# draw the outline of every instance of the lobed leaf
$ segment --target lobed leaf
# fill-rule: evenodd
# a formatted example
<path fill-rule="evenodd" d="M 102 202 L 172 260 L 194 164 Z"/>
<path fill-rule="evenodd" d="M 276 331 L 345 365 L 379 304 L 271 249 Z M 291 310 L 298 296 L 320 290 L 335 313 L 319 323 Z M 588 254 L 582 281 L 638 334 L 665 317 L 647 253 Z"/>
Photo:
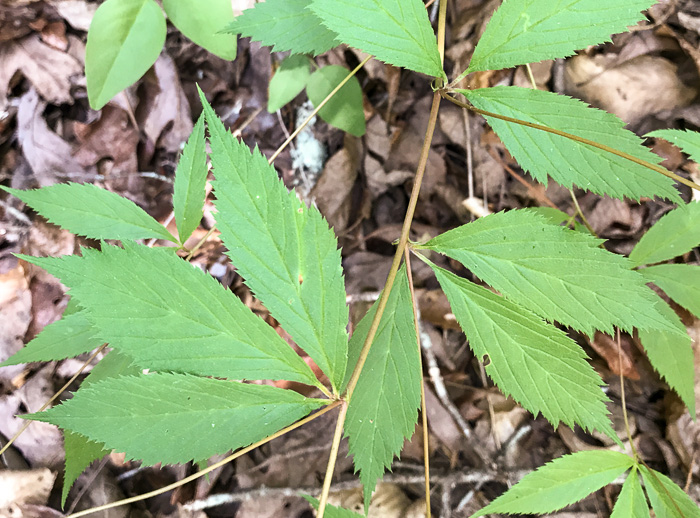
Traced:
<path fill-rule="evenodd" d="M 634 460 L 628 456 L 618 452 L 603 450 L 579 451 L 556 459 L 527 475 L 517 484 L 505 493 L 473 515 L 472 518 L 493 513 L 547 513 L 555 511 L 572 504 L 610 483 L 634 465 Z"/>
<path fill-rule="evenodd" d="M 528 210 L 514 210 L 487 216 L 442 234 L 419 247 L 433 250 L 446 255 L 460 262 L 482 280 L 500 292 L 507 298 L 549 320 L 554 320 L 591 335 L 596 329 L 612 333 L 615 325 L 631 332 L 633 328 L 675 331 L 674 325 L 666 319 L 657 307 L 659 299 L 645 284 L 644 277 L 630 269 L 629 261 L 598 247 L 602 241 L 582 232 L 575 232 L 551 223 L 538 214 Z"/>
<path fill-rule="evenodd" d="M 62 506 L 64 507 L 70 488 L 83 471 L 94 461 L 103 457 L 108 453 L 103 444 L 92 441 L 79 434 L 66 431 L 64 435 L 65 461 L 65 474 L 62 492 Z M 113 350 L 106 355 L 93 369 L 81 385 L 81 389 L 103 380 L 123 375 L 136 375 L 141 371 L 133 365 L 133 359 Z"/>
<path fill-rule="evenodd" d="M 210 135 L 211 155 L 215 177 L 213 184 L 216 196 L 217 224 L 234 265 L 254 293 L 291 336 L 309 355 L 329 378 L 334 388 L 342 382 L 347 360 L 347 331 L 348 313 L 340 253 L 335 235 L 315 207 L 308 207 L 278 179 L 276 171 L 257 149 L 253 152 L 229 133 L 201 95 Z"/>
<path fill-rule="evenodd" d="M 654 4 L 656 0 L 617 0 L 613 2 L 606 0 L 562 0 L 555 2 L 548 0 L 506 0 L 494 13 L 477 45 L 466 73 L 507 68 L 523 64 L 571 56 L 577 50 L 589 46 L 611 41 L 611 35 L 627 31 L 627 27 L 634 25 L 645 17 L 640 13 Z"/>
<path fill-rule="evenodd" d="M 108 103 L 114 96 L 141 78 L 156 61 L 164 45 L 166 36 L 166 23 L 160 7 L 154 0 L 106 0 L 96 10 L 89 27 L 85 52 L 85 62 L 88 98 L 91 108 L 98 110 Z"/>
<path fill-rule="evenodd" d="M 0 364 L 0 367 L 33 362 L 40 362 L 58 360 L 74 357 L 92 350 L 101 345 L 100 341 L 92 324 L 87 317 L 85 309 L 73 314 L 64 314 L 62 319 L 48 325 L 22 349 Z"/>
<path fill-rule="evenodd" d="M 324 516 L 328 518 L 356 518 L 365 516 L 358 513 L 339 507 L 327 504 L 325 508 L 325 512 Z M 306 500 L 307 500 L 317 511 L 320 503 L 319 500 L 315 498 L 308 495 L 301 495 Z"/>
<path fill-rule="evenodd" d="M 235 60 L 237 52 L 237 38 L 233 35 L 221 33 L 226 24 L 233 23 L 234 17 L 231 0 L 207 0 L 205 9 L 199 0 L 163 0 L 163 8 L 171 22 L 188 38 L 198 45 L 219 57 L 226 60 Z"/>
<path fill-rule="evenodd" d="M 276 52 L 287 51 L 297 54 L 311 54 L 315 56 L 323 53 L 339 45 L 336 34 L 324 26 L 319 18 L 308 7 L 312 0 L 268 0 L 263 3 L 257 3 L 252 9 L 247 9 L 240 15 L 226 28 L 226 32 L 233 34 L 240 34 L 245 37 L 251 37 L 253 41 L 260 41 L 263 45 L 272 46 L 272 50 Z"/>
<path fill-rule="evenodd" d="M 348 45 L 374 55 L 380 60 L 398 67 L 402 67 L 434 77 L 445 77 L 434 33 L 427 15 L 424 3 L 420 0 L 311 0 L 310 8 L 322 21 L 324 25 L 337 34 L 339 40 Z"/>
<path fill-rule="evenodd" d="M 121 196 L 91 184 L 66 183 L 52 185 L 38 189 L 22 191 L 2 186 L 0 188 L 16 196 L 49 221 L 73 233 L 85 236 L 92 239 L 104 239 L 131 240 L 153 238 L 177 242 L 175 238 L 159 223 L 133 202 Z"/>
<path fill-rule="evenodd" d="M 644 234 L 632 251 L 629 257 L 635 266 L 655 263 L 671 259 L 688 252 L 700 244 L 700 227 L 697 223 L 700 218 L 700 202 L 693 202 L 679 206 L 666 214 Z"/>
<path fill-rule="evenodd" d="M 700 517 L 700 509 L 680 487 L 669 478 L 658 471 L 652 470 L 643 465 L 639 467 L 648 496 L 655 514 L 656 518 L 696 518 Z"/>
<path fill-rule="evenodd" d="M 649 510 L 643 490 L 639 480 L 637 468 L 633 467 L 626 479 L 609 518 L 650 518 Z"/>
<path fill-rule="evenodd" d="M 627 197 L 635 200 L 656 196 L 676 202 L 682 201 L 672 180 L 644 166 L 604 150 L 538 129 L 486 116 L 487 121 L 522 168 L 540 182 L 546 185 L 548 176 L 569 189 L 574 185 L 599 194 L 619 198 Z M 642 145 L 642 140 L 633 133 L 623 128 L 623 122 L 613 115 L 566 96 L 527 88 L 499 86 L 490 88 L 471 90 L 458 90 L 477 108 L 520 120 L 556 129 L 618 150 L 649 163 L 658 164 L 662 159 Z"/>
<path fill-rule="evenodd" d="M 652 282 L 662 289 L 668 296 L 681 306 L 685 308 L 700 319 L 700 299 L 698 295 L 700 292 L 700 269 L 697 265 L 679 264 L 663 264 L 642 269 L 640 272 L 649 282 Z"/>
<path fill-rule="evenodd" d="M 310 75 L 310 61 L 308 57 L 303 55 L 291 55 L 284 60 L 270 81 L 269 87 L 268 112 L 274 113 L 296 97 L 306 86 Z"/>
<path fill-rule="evenodd" d="M 691 159 L 697 163 L 700 163 L 700 132 L 694 131 L 687 131 L 675 129 L 663 129 L 650 132 L 645 136 L 648 137 L 662 138 L 672 143 L 678 147 L 684 152 L 689 155 Z"/>
<path fill-rule="evenodd" d="M 66 430 L 80 434 L 111 449 L 124 452 L 128 459 L 141 459 L 147 465 L 162 463 L 174 464 L 203 459 L 248 445 L 278 431 L 328 402 L 306 398 L 295 392 L 265 385 L 253 385 L 181 374 L 160 373 L 137 376 L 125 376 L 107 379 L 78 391 L 72 399 L 44 412 L 28 415 L 30 419 L 52 423 Z"/>
<path fill-rule="evenodd" d="M 42 258 L 24 257 L 27 261 L 37 264 L 59 278 L 89 310 L 88 316 L 94 325 L 101 340 L 131 357 L 141 367 L 237 379 L 285 379 L 313 385 L 319 384 L 310 368 L 274 330 L 245 306 L 238 297 L 227 291 L 212 277 L 176 256 L 171 250 L 155 249 L 124 242 L 125 249 L 104 245 L 101 252 L 83 248 L 83 257 Z"/>
<path fill-rule="evenodd" d="M 527 310 L 483 288 L 431 264 L 433 270 L 450 303 L 453 312 L 464 332 L 475 355 L 481 359 L 487 355 L 489 360 L 486 371 L 504 393 L 511 396 L 534 415 L 540 413 L 556 427 L 561 421 L 572 428 L 576 423 L 587 430 L 597 429 L 616 439 L 604 402 L 608 401 L 601 389 L 603 382 L 586 360 L 586 356 L 582 349 L 562 331 L 548 324 Z"/>
<path fill-rule="evenodd" d="M 694 368 L 692 341 L 679 317 L 666 303 L 662 302 L 659 307 L 666 319 L 676 327 L 677 332 L 672 332 L 652 330 L 639 330 L 639 337 L 651 364 L 664 379 L 672 389 L 676 391 L 688 408 L 693 416 L 695 415 Z"/>
<path fill-rule="evenodd" d="M 185 242 L 199 225 L 202 217 L 206 194 L 205 188 L 208 171 L 207 167 L 206 142 L 204 128 L 204 117 L 200 116 L 184 148 L 178 164 L 175 176 L 173 202 L 175 218 L 181 245 Z"/>
<path fill-rule="evenodd" d="M 354 75 L 319 111 L 318 115 L 324 120 L 335 127 L 347 132 L 360 138 L 365 133 L 366 127 L 364 115 L 361 86 Z M 329 65 L 314 72 L 310 77 L 306 88 L 308 97 L 314 106 L 318 106 L 325 98 L 350 72 L 344 67 L 337 65 Z"/>
<path fill-rule="evenodd" d="M 354 458 L 355 469 L 360 472 L 360 478 L 364 486 L 365 512 L 377 482 L 402 448 L 405 440 L 410 438 L 414 431 L 420 405 L 421 369 L 411 299 L 406 272 L 404 265 L 398 272 L 367 359 L 349 403 L 345 425 L 345 435 L 348 439 L 349 452 Z M 376 312 L 378 301 L 358 325 L 352 337 L 351 350 L 359 351 L 366 338 L 371 322 Z"/>

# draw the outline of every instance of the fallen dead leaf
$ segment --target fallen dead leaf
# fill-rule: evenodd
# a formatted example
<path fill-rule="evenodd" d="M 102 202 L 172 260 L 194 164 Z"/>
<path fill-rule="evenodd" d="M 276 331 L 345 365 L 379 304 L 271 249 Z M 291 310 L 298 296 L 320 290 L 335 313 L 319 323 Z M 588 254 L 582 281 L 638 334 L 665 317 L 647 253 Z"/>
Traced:
<path fill-rule="evenodd" d="M 73 99 L 70 90 L 76 79 L 83 75 L 83 69 L 81 63 L 66 52 L 57 49 L 41 41 L 40 36 L 36 34 L 0 46 L 0 111 L 6 106 L 8 89 L 13 76 L 19 71 L 28 79 L 44 99 L 52 104 L 73 103 Z"/>
<path fill-rule="evenodd" d="M 51 131 L 42 116 L 46 103 L 40 100 L 37 90 L 33 88 L 21 97 L 17 114 L 18 131 L 17 129 L 18 140 L 24 156 L 29 163 L 40 186 L 52 185 L 57 182 L 57 177 L 64 175 L 78 180 L 85 171 L 78 161 L 72 156 L 72 147 L 55 133 Z"/>
<path fill-rule="evenodd" d="M 680 81 L 676 65 L 665 58 L 645 55 L 634 58 L 616 66 L 612 66 L 616 57 L 602 54 L 592 58 L 582 54 L 567 60 L 564 75 L 565 93 L 581 99 L 596 107 L 601 108 L 616 115 L 629 124 L 634 125 L 648 115 L 688 105 L 697 94 L 697 89 L 689 87 Z"/>
<path fill-rule="evenodd" d="M 45 505 L 47 502 L 56 477 L 48 468 L 21 471 L 11 470 L 4 470 L 0 471 L 0 509 L 13 505 L 33 504 L 38 505 Z"/>
<path fill-rule="evenodd" d="M 23 347 L 25 335 L 30 324 L 32 300 L 24 269 L 21 264 L 4 274 L 0 274 L 0 361 L 4 361 Z M 0 379 L 11 380 L 21 372 L 23 366 L 0 367 Z"/>
<path fill-rule="evenodd" d="M 91 22 L 98 5 L 98 4 L 84 0 L 50 0 L 48 3 L 53 7 L 66 22 L 74 28 L 81 31 L 88 31 Z"/>
<path fill-rule="evenodd" d="M 596 332 L 593 339 L 588 341 L 591 346 L 606 362 L 612 373 L 618 376 L 622 373 L 623 376 L 629 379 L 636 380 L 640 380 L 640 375 L 635 366 L 634 355 L 635 348 L 632 343 L 630 338 L 626 335 L 621 336 L 620 342 L 622 347 L 621 355 L 616 340 L 605 334 L 600 332 Z"/>
<path fill-rule="evenodd" d="M 372 497 L 367 516 L 369 518 L 422 518 L 426 516 L 425 501 L 413 503 L 397 485 L 388 483 L 378 483 Z M 342 507 L 363 514 L 364 512 L 363 488 L 355 489 L 331 492 L 329 496 L 329 504 Z"/>

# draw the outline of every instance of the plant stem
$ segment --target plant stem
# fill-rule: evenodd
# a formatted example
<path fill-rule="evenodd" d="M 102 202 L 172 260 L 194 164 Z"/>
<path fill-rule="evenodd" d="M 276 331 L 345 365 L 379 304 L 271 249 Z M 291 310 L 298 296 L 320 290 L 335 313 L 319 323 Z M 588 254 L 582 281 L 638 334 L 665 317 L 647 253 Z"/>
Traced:
<path fill-rule="evenodd" d="M 360 63 L 337 85 L 311 113 L 306 119 L 285 141 L 273 154 L 268 160 L 268 164 L 272 164 L 279 155 L 296 136 L 339 90 L 374 56 L 368 56 Z"/>
<path fill-rule="evenodd" d="M 347 412 L 348 406 L 347 402 L 343 402 L 336 424 L 336 428 L 334 434 L 322 490 L 319 500 L 317 518 L 323 518 L 329 495 L 333 474 L 342 437 L 343 428 Z"/>
<path fill-rule="evenodd" d="M 584 225 L 589 231 L 593 236 L 598 237 L 596 232 L 590 224 L 583 212 L 573 191 L 573 189 L 569 189 L 570 194 L 573 202 L 575 206 L 576 211 L 580 217 Z"/>
<path fill-rule="evenodd" d="M 265 444 L 270 441 L 306 424 L 312 421 L 340 405 L 342 401 L 334 401 L 321 410 L 251 445 L 236 452 L 222 460 L 200 471 L 181 480 L 156 490 L 133 497 L 95 507 L 69 515 L 65 518 L 76 518 L 97 512 L 136 502 L 159 495 L 174 489 L 199 478 L 249 452 Z"/>
<path fill-rule="evenodd" d="M 684 178 L 658 165 L 646 161 L 612 147 L 569 133 L 538 124 L 529 122 L 480 109 L 451 97 L 446 90 L 441 90 L 442 97 L 461 107 L 482 115 L 486 117 L 490 117 L 554 134 L 610 153 L 657 172 L 693 189 L 700 191 L 700 185 L 690 180 Z"/>
<path fill-rule="evenodd" d="M 88 358 L 74 375 L 37 411 L 41 412 L 47 409 L 49 405 L 59 397 L 77 378 L 100 352 L 102 352 L 107 345 L 107 342 L 101 346 Z M 0 450 L 0 457 L 32 423 L 34 421 L 26 421 L 24 425 L 16 432 Z"/>
<path fill-rule="evenodd" d="M 429 459 L 429 438 L 427 418 L 427 412 L 425 396 L 425 389 L 422 372 L 423 374 L 422 352 L 419 322 L 418 308 L 413 281 L 410 257 L 410 252 L 407 246 L 404 252 L 404 256 L 413 312 L 416 337 L 417 349 L 421 375 L 420 387 L 421 401 L 421 410 L 423 434 L 423 446 L 425 481 L 425 488 L 426 518 L 431 518 Z"/>

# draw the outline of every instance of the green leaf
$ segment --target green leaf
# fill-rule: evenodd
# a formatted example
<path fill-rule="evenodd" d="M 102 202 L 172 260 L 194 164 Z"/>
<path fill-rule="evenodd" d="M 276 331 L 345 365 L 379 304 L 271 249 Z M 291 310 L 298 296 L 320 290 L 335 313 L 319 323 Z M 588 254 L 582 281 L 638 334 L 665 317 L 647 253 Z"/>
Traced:
<path fill-rule="evenodd" d="M 364 135 L 366 129 L 362 101 L 362 91 L 358 80 L 354 75 L 324 106 L 318 113 L 321 118 L 333 126 L 358 137 Z M 342 66 L 336 65 L 330 65 L 317 70 L 310 77 L 306 88 L 308 97 L 314 106 L 318 106 L 325 98 L 350 72 Z"/>
<path fill-rule="evenodd" d="M 213 185 L 216 196 L 217 224 L 234 265 L 252 290 L 299 346 L 303 348 L 329 378 L 334 388 L 342 382 L 347 360 L 347 331 L 348 313 L 340 253 L 335 235 L 316 208 L 309 208 L 284 186 L 274 169 L 257 149 L 253 152 L 228 132 L 200 93 L 209 130 L 215 178 Z"/>
<path fill-rule="evenodd" d="M 672 332 L 652 330 L 639 330 L 639 338 L 653 367 L 678 394 L 689 409 L 692 415 L 695 416 L 694 369 L 694 363 L 692 345 L 692 341 L 679 317 L 663 300 L 658 307 L 668 321 L 673 323 L 677 332 Z"/>
<path fill-rule="evenodd" d="M 572 231 L 549 222 L 529 210 L 514 210 L 487 216 L 442 234 L 421 246 L 444 254 L 460 262 L 482 280 L 510 299 L 549 320 L 554 320 L 590 335 L 597 329 L 613 334 L 614 325 L 631 332 L 633 328 L 675 331 L 675 326 L 664 317 L 657 308 L 660 299 L 645 285 L 644 277 L 630 269 L 629 260 L 598 247 L 603 241 L 584 233 Z"/>
<path fill-rule="evenodd" d="M 0 364 L 0 367 L 26 363 L 59 360 L 74 357 L 92 350 L 103 344 L 96 335 L 96 331 L 87 317 L 87 312 L 83 310 L 73 314 L 64 315 L 62 319 L 46 326 L 41 332 L 22 349 Z"/>
<path fill-rule="evenodd" d="M 487 116 L 486 118 L 505 146 L 522 167 L 541 183 L 547 184 L 547 175 L 569 189 L 574 185 L 602 195 L 606 194 L 618 198 L 628 197 L 635 200 L 657 196 L 677 202 L 681 200 L 672 180 L 643 166 L 604 150 L 541 130 Z M 623 128 L 623 122 L 612 114 L 593 108 L 582 102 L 563 95 L 526 88 L 504 86 L 473 90 L 460 90 L 474 106 L 490 112 L 559 130 L 621 151 L 652 164 L 658 164 L 662 159 L 642 145 L 642 140 L 633 133 Z"/>
<path fill-rule="evenodd" d="M 423 2 L 419 0 L 356 0 L 352 1 L 322 0 L 312 0 L 310 8 L 322 20 L 323 24 L 339 35 L 338 39 L 348 45 L 374 55 L 380 60 L 398 67 L 402 67 L 434 77 L 445 77 L 434 33 Z"/>
<path fill-rule="evenodd" d="M 634 465 L 633 459 L 621 453 L 603 450 L 592 450 L 579 452 L 558 458 L 525 476 L 521 481 L 491 503 L 473 515 L 472 518 L 493 513 L 547 513 L 555 511 L 572 504 L 610 483 Z"/>
<path fill-rule="evenodd" d="M 477 45 L 466 73 L 507 68 L 518 65 L 574 55 L 575 50 L 609 41 L 612 34 L 623 32 L 644 18 L 640 13 L 653 4 L 656 0 L 617 0 L 613 2 L 606 0 L 566 0 L 555 2 L 548 0 L 508 0 L 497 9 L 487 26 Z"/>
<path fill-rule="evenodd" d="M 688 495 L 669 478 L 658 471 L 652 470 L 644 466 L 639 466 L 651 504 L 657 518 L 695 518 L 700 517 L 700 509 L 696 503 L 692 501 Z"/>
<path fill-rule="evenodd" d="M 637 468 L 633 467 L 624 483 L 612 512 L 609 518 L 650 518 L 649 510 L 645 496 L 637 474 Z"/>
<path fill-rule="evenodd" d="M 646 137 L 651 137 L 662 138 L 672 143 L 678 147 L 684 152 L 689 155 L 691 159 L 697 163 L 700 163 L 700 132 L 694 131 L 686 131 L 675 129 L 666 129 L 664 130 L 656 130 L 646 135 Z"/>
<path fill-rule="evenodd" d="M 89 28 L 85 53 L 85 61 L 88 97 L 90 106 L 98 111 L 118 93 L 138 80 L 156 61 L 164 45 L 166 36 L 166 21 L 159 6 L 154 0 L 106 0 L 96 11 Z"/>
<path fill-rule="evenodd" d="M 30 419 L 52 423 L 62 428 L 82 435 L 109 448 L 126 453 L 128 459 L 142 459 L 147 466 L 162 463 L 174 464 L 203 459 L 248 445 L 262 439 L 301 418 L 328 401 L 306 398 L 295 392 L 265 385 L 253 385 L 181 374 L 160 373 L 137 376 L 125 376 L 107 379 L 78 391 L 72 399 L 44 412 L 28 415 Z"/>
<path fill-rule="evenodd" d="M 83 257 L 39 258 L 23 256 L 26 260 L 42 267 L 59 278 L 89 310 L 88 315 L 102 340 L 131 357 L 140 367 L 238 379 L 285 379 L 315 385 L 319 383 L 308 366 L 271 327 L 253 313 L 234 295 L 222 287 L 214 278 L 176 256 L 171 250 L 155 249 L 124 242 L 125 249 L 104 245 L 101 252 L 83 248 Z"/>
<path fill-rule="evenodd" d="M 349 452 L 353 457 L 355 469 L 360 471 L 360 478 L 364 486 L 365 512 L 377 482 L 402 448 L 405 440 L 412 436 L 417 421 L 422 377 L 411 299 L 406 272 L 404 265 L 398 273 L 367 359 L 349 403 L 344 434 L 348 438 Z M 376 304 L 362 320 L 354 332 L 352 339 L 364 343 L 372 319 L 376 311 Z"/>
<path fill-rule="evenodd" d="M 175 176 L 173 201 L 175 218 L 181 245 L 185 242 L 199 225 L 203 214 L 203 208 L 206 195 L 205 188 L 208 171 L 207 167 L 206 142 L 204 131 L 204 117 L 200 116 L 186 144 L 178 164 Z"/>
<path fill-rule="evenodd" d="M 629 256 L 634 265 L 650 264 L 668 260 L 688 252 L 700 244 L 700 226 L 697 222 L 700 218 L 700 202 L 692 202 L 680 206 L 664 215 L 639 241 Z"/>
<path fill-rule="evenodd" d="M 79 434 L 66 431 L 64 435 L 65 459 L 65 474 L 62 492 L 62 506 L 64 507 L 70 488 L 79 476 L 93 461 L 101 458 L 108 453 L 103 444 L 94 442 Z M 103 380 L 123 375 L 136 375 L 141 371 L 133 365 L 133 360 L 117 351 L 111 351 L 96 365 L 81 385 L 81 389 Z"/>
<path fill-rule="evenodd" d="M 679 264 L 663 264 L 642 269 L 640 272 L 649 282 L 653 282 L 659 287 L 672 299 L 677 303 L 691 312 L 700 319 L 700 297 L 697 296 L 700 292 L 700 269 L 697 265 Z"/>
<path fill-rule="evenodd" d="M 91 184 L 66 183 L 53 185 L 37 189 L 23 191 L 0 186 L 0 188 L 16 196 L 49 221 L 76 234 L 82 235 L 92 239 L 134 240 L 151 238 L 168 240 L 174 242 L 178 242 L 164 227 L 133 202 L 116 194 Z"/>
<path fill-rule="evenodd" d="M 235 60 L 237 51 L 237 38 L 229 34 L 222 34 L 221 30 L 228 24 L 234 21 L 234 17 L 231 0 L 208 0 L 205 6 L 198 0 L 163 0 L 163 8 L 171 22 L 188 38 L 198 45 L 221 58 L 227 60 Z"/>
<path fill-rule="evenodd" d="M 309 68 L 310 64 L 309 58 L 303 55 L 291 55 L 284 60 L 272 78 L 269 85 L 269 89 L 268 112 L 273 113 L 292 100 L 306 87 L 310 74 Z"/>
<path fill-rule="evenodd" d="M 336 34 L 324 26 L 319 18 L 308 8 L 311 0 L 268 0 L 263 3 L 258 3 L 252 8 L 246 10 L 239 16 L 226 28 L 226 32 L 252 38 L 253 41 L 260 41 L 263 45 L 272 46 L 274 52 L 291 51 L 296 54 L 311 54 L 315 56 L 323 53 L 339 45 Z"/>
<path fill-rule="evenodd" d="M 328 518 L 356 518 L 364 516 L 358 513 L 339 507 L 327 504 L 325 508 L 325 512 L 324 516 Z M 319 500 L 315 498 L 308 495 L 301 495 L 306 500 L 307 500 L 317 511 L 320 503 Z"/>
<path fill-rule="evenodd" d="M 511 396 L 534 415 L 540 413 L 556 427 L 560 421 L 571 427 L 578 424 L 587 430 L 596 429 L 616 438 L 604 403 L 607 399 L 601 389 L 603 382 L 586 360 L 586 356 L 582 349 L 562 331 L 548 324 L 527 310 L 483 288 L 431 264 L 433 270 L 450 303 L 452 310 L 465 333 L 471 348 L 480 359 L 487 355 L 489 360 L 486 371 L 504 393 Z"/>

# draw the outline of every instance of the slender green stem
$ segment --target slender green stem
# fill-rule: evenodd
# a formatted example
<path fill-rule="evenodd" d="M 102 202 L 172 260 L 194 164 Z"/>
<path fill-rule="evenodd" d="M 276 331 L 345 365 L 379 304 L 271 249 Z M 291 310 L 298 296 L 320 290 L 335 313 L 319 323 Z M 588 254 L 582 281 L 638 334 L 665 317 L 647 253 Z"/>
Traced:
<path fill-rule="evenodd" d="M 249 452 L 265 444 L 270 441 L 306 424 L 314 420 L 342 404 L 341 400 L 330 403 L 330 404 L 321 410 L 251 445 L 236 452 L 222 460 L 198 472 L 172 484 L 144 494 L 95 507 L 69 515 L 65 518 L 76 518 L 97 512 L 140 501 L 165 493 L 199 478 Z"/>
<path fill-rule="evenodd" d="M 323 518 L 328 499 L 339 448 L 348 407 L 347 402 L 343 402 L 336 424 L 336 428 L 334 434 L 322 490 L 319 500 L 319 504 L 317 518 Z"/>
<path fill-rule="evenodd" d="M 360 63 L 336 86 L 312 112 L 305 120 L 285 141 L 273 154 L 268 160 L 268 164 L 272 164 L 277 157 L 310 121 L 343 86 L 374 56 L 368 56 Z"/>
<path fill-rule="evenodd" d="M 103 351 L 107 345 L 106 343 L 101 346 L 87 359 L 73 376 L 37 411 L 42 412 L 48 408 L 50 404 L 54 401 L 68 388 L 96 357 L 99 353 Z M 16 432 L 0 450 L 0 456 L 6 451 L 27 428 L 31 425 L 33 421 L 26 421 L 24 425 Z"/>
<path fill-rule="evenodd" d="M 588 221 L 581 208 L 579 204 L 576 196 L 572 189 L 569 189 L 570 194 L 576 210 L 583 223 L 592 235 L 598 237 L 595 231 Z"/>
<path fill-rule="evenodd" d="M 612 147 L 575 135 L 539 124 L 529 122 L 480 109 L 466 103 L 460 101 L 449 95 L 446 90 L 441 90 L 442 97 L 459 106 L 487 117 L 491 117 L 505 121 L 539 130 L 567 138 L 571 140 L 597 148 L 615 155 L 647 168 L 670 178 L 678 182 L 694 189 L 700 191 L 700 186 L 694 182 L 667 170 L 660 166 L 646 161 Z"/>
<path fill-rule="evenodd" d="M 425 396 L 425 388 L 423 378 L 423 370 L 421 340 L 420 333 L 418 309 L 412 274 L 409 246 L 404 250 L 404 261 L 405 261 L 410 294 L 414 318 L 414 324 L 416 336 L 417 350 L 421 375 L 420 380 L 421 408 L 423 435 L 423 446 L 425 481 L 425 488 L 426 518 L 431 518 L 430 476 L 429 473 L 429 438 L 427 418 L 427 412 Z"/>
<path fill-rule="evenodd" d="M 628 438 L 633 456 L 636 462 L 640 459 L 634 445 L 629 424 L 626 403 L 624 376 L 622 370 L 622 352 L 620 332 L 619 327 L 616 331 L 616 335 L 618 351 L 618 365 L 620 380 L 620 393 L 623 416 L 627 438 Z"/>

